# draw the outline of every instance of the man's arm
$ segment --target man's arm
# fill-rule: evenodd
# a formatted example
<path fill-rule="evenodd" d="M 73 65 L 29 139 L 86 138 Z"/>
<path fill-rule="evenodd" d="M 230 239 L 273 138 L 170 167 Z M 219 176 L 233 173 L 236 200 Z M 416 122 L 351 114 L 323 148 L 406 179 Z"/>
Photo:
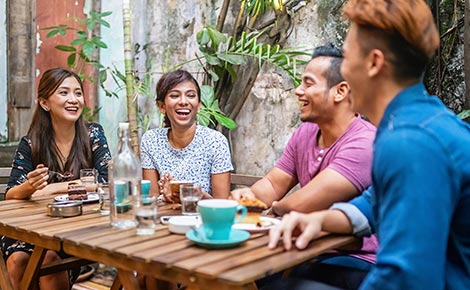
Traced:
<path fill-rule="evenodd" d="M 344 176 L 332 169 L 326 168 L 311 180 L 307 185 L 291 194 L 278 202 L 273 203 L 273 212 L 278 215 L 282 215 L 293 210 L 306 213 L 314 211 L 323 210 L 329 208 L 334 202 L 347 201 L 359 194 L 358 189 Z"/>
<path fill-rule="evenodd" d="M 280 199 L 293 187 L 298 183 L 297 179 L 295 177 L 288 174 L 280 169 L 275 167 L 265 176 L 254 184 L 249 188 L 236 189 L 231 192 L 232 199 L 238 199 L 241 197 L 252 198 L 256 197 L 265 203 L 266 205 L 271 206 L 273 202 Z"/>

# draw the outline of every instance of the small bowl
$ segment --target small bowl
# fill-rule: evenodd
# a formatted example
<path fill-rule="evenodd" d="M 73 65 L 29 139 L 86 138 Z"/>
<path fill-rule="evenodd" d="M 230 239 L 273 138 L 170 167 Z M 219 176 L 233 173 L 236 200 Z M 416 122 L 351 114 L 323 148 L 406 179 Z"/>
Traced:
<path fill-rule="evenodd" d="M 70 217 L 77 216 L 82 214 L 82 202 L 80 201 L 63 201 L 61 202 L 57 202 L 51 203 L 47 205 L 47 215 L 54 217 Z"/>
<path fill-rule="evenodd" d="M 201 218 L 198 216 L 175 216 L 170 218 L 168 222 L 169 228 L 169 230 L 173 233 L 180 234 L 184 234 L 193 226 L 199 226 L 201 223 Z"/>

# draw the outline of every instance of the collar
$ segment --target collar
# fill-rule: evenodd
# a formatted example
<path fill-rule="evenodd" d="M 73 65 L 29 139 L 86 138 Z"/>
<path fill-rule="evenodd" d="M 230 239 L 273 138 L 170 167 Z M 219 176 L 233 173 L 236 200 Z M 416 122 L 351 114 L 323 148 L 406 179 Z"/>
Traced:
<path fill-rule="evenodd" d="M 402 108 L 407 107 L 418 100 L 428 97 L 430 97 L 423 83 L 420 82 L 416 84 L 406 88 L 397 94 L 394 98 L 389 104 L 385 110 L 382 118 L 380 122 L 378 127 L 378 131 L 386 126 L 391 121 L 398 110 Z"/>

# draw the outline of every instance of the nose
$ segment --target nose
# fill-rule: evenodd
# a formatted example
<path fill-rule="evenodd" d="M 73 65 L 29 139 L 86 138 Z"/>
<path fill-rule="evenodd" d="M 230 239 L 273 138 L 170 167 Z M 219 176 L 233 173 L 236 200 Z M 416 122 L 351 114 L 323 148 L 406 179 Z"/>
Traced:
<path fill-rule="evenodd" d="M 183 94 L 180 98 L 180 104 L 185 105 L 188 103 L 188 99 L 186 95 Z"/>
<path fill-rule="evenodd" d="M 78 101 L 78 96 L 77 98 L 76 94 L 72 93 L 70 93 L 67 99 L 68 102 L 73 103 L 77 103 Z"/>
<path fill-rule="evenodd" d="M 304 95 L 304 90 L 302 86 L 303 85 L 299 85 L 294 91 L 295 95 L 299 97 L 303 95 Z"/>

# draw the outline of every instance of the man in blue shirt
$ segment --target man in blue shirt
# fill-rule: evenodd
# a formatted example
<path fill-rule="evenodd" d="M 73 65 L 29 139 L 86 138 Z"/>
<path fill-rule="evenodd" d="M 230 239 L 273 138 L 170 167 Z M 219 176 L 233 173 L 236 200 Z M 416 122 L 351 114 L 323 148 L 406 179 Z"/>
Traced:
<path fill-rule="evenodd" d="M 292 213 L 286 216 L 278 227 L 271 230 L 269 247 L 275 248 L 281 238 L 286 250 L 292 247 L 292 236 L 296 228 L 301 232 L 294 243 L 297 248 L 302 249 L 323 230 L 338 233 L 353 233 L 361 237 L 376 232 L 380 243 L 376 264 L 360 287 L 364 290 L 377 289 L 383 290 L 444 289 L 455 290 L 470 289 L 470 126 L 460 120 L 442 104 L 438 98 L 428 95 L 422 81 L 425 66 L 434 55 L 439 45 L 439 35 L 428 6 L 424 0 L 349 0 L 344 9 L 345 15 L 352 23 L 343 47 L 344 53 L 342 72 L 346 80 L 350 84 L 354 108 L 369 118 L 378 128 L 375 142 L 372 172 L 372 186 L 361 195 L 350 202 L 334 204 L 329 210 L 308 214 Z"/>

